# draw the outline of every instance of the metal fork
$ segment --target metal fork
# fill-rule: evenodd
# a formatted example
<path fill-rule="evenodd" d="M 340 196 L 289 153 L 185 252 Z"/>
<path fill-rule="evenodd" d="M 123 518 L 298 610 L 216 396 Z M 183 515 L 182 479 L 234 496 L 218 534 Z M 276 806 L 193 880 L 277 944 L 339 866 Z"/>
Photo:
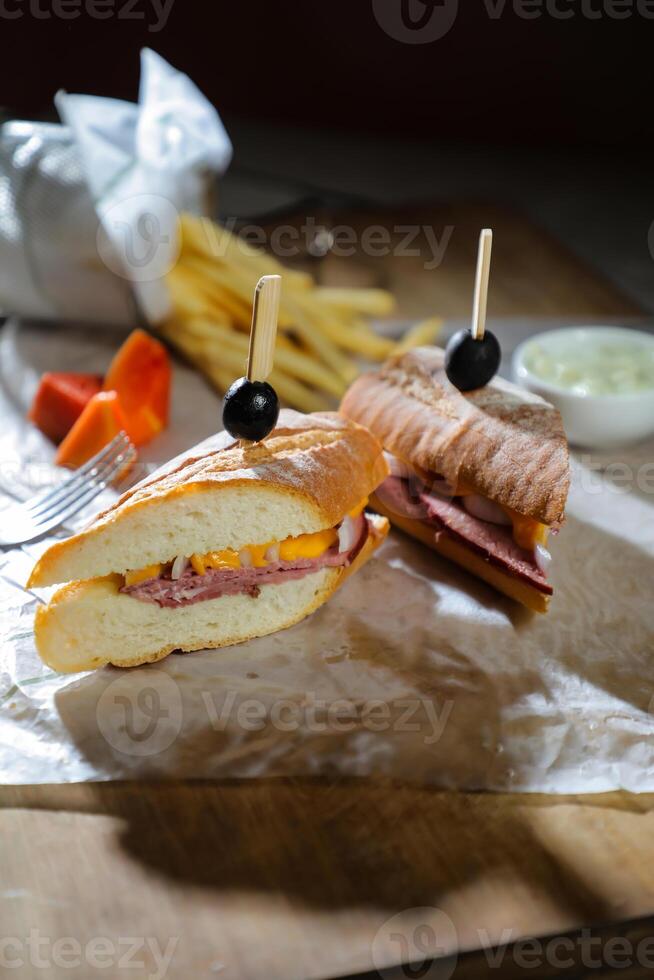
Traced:
<path fill-rule="evenodd" d="M 13 545 L 33 540 L 62 524 L 89 503 L 122 473 L 135 458 L 135 449 L 126 433 L 122 431 L 103 449 L 61 483 L 18 504 L 11 505 L 0 513 L 0 546 Z"/>

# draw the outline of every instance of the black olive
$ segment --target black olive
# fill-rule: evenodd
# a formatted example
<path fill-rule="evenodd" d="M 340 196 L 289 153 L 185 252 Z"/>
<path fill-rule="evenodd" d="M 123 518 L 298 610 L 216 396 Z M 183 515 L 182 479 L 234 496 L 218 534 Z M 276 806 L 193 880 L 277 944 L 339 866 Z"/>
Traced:
<path fill-rule="evenodd" d="M 469 329 L 458 330 L 450 339 L 445 349 L 445 371 L 450 382 L 462 391 L 469 391 L 482 387 L 491 380 L 499 368 L 501 357 L 500 345 L 494 334 L 487 330 L 481 339 L 475 339 Z"/>
<path fill-rule="evenodd" d="M 279 402 L 276 392 L 267 382 L 251 381 L 243 377 L 234 382 L 225 394 L 223 412 L 223 426 L 233 438 L 255 441 L 263 440 L 275 427 L 279 413 Z"/>

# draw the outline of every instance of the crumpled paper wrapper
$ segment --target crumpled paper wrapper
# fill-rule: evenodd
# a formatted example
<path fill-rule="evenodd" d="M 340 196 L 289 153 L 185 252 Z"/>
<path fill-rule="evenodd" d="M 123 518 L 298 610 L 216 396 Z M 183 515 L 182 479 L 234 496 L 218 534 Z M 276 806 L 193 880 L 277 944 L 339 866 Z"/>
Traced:
<path fill-rule="evenodd" d="M 324 775 L 384 776 L 458 789 L 566 793 L 654 790 L 654 445 L 648 443 L 612 457 L 575 457 L 567 525 L 552 543 L 554 598 L 547 616 L 532 615 L 395 531 L 371 562 L 321 609 L 293 629 L 232 648 L 169 657 L 157 664 L 125 671 L 109 668 L 93 673 L 59 676 L 42 666 L 34 649 L 31 618 L 46 594 L 30 594 L 22 587 L 33 561 L 48 542 L 5 551 L 0 560 L 0 778 L 10 783 L 149 778 L 216 778 Z M 101 370 L 107 358 L 95 341 L 36 327 L 6 334 L 1 353 L 0 408 L 6 421 L 1 438 L 2 485 L 22 494 L 53 476 L 50 449 L 22 416 L 42 364 L 72 363 L 77 370 Z M 219 402 L 189 370 L 178 367 L 170 442 L 150 449 L 165 459 L 211 433 L 219 416 Z"/>
<path fill-rule="evenodd" d="M 164 276 L 175 263 L 179 249 L 177 225 L 180 212 L 209 213 L 214 182 L 228 168 L 233 148 L 218 113 L 187 76 L 172 67 L 153 51 L 142 49 L 139 103 L 59 92 L 55 100 L 63 125 L 10 120 L 0 127 L 0 308 L 6 314 L 114 325 L 133 323 L 137 315 L 157 324 L 171 312 Z"/>

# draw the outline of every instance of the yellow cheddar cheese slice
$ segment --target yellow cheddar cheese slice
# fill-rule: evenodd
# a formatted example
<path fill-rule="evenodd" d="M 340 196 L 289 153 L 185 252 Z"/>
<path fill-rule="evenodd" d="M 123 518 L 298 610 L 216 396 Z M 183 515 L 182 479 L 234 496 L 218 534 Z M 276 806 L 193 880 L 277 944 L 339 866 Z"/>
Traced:
<path fill-rule="evenodd" d="M 125 575 L 125 585 L 130 586 L 135 585 L 152 578 L 160 576 L 164 566 L 163 564 L 155 563 L 136 570 L 129 570 Z"/>
<path fill-rule="evenodd" d="M 270 563 L 270 557 L 265 557 L 269 551 L 277 546 L 279 558 L 285 561 L 291 561 L 303 558 L 317 558 L 338 542 L 338 533 L 335 527 L 321 531 L 288 538 L 281 542 L 270 541 L 260 545 L 249 545 L 243 550 L 249 552 L 250 560 L 249 564 L 254 567 L 264 567 Z M 193 569 L 197 574 L 202 575 L 209 569 L 237 569 L 243 566 L 239 553 L 231 548 L 202 554 L 195 553 L 190 556 L 190 562 Z M 136 570 L 131 570 L 125 574 L 125 585 L 130 586 L 161 575 L 165 564 L 155 564 Z M 361 514 L 369 499 L 365 498 L 349 512 L 349 516 L 356 517 Z"/>
<path fill-rule="evenodd" d="M 508 508 L 504 508 L 507 514 L 511 519 L 513 527 L 513 536 L 516 543 L 521 547 L 527 550 L 533 550 L 537 544 L 545 545 L 547 541 L 548 531 L 548 527 L 532 518 L 523 516 Z"/>
<path fill-rule="evenodd" d="M 318 557 L 335 544 L 338 539 L 338 535 L 335 529 L 327 530 L 288 538 L 280 543 L 279 548 L 280 560 L 291 561 L 301 558 L 313 558 Z"/>
<path fill-rule="evenodd" d="M 369 502 L 369 498 L 365 497 L 353 508 L 348 512 L 348 516 L 352 518 L 358 517 L 363 511 Z"/>

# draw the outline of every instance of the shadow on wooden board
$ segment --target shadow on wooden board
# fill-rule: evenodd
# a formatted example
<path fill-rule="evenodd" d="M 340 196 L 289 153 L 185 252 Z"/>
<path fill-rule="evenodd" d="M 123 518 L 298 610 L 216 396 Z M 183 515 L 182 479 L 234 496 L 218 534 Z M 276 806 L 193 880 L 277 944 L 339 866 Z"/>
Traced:
<path fill-rule="evenodd" d="M 343 780 L 331 783 L 279 779 L 220 783 L 104 783 L 0 788 L 1 883 L 12 901 L 5 906 L 7 934 L 20 936 L 37 927 L 44 935 L 105 936 L 118 943 L 123 936 L 156 936 L 164 947 L 172 935 L 179 946 L 167 980 L 207 975 L 211 962 L 227 962 L 227 978 L 321 978 L 393 965 L 406 959 L 397 943 L 396 922 L 415 930 L 425 915 L 446 955 L 458 950 L 457 978 L 487 976 L 485 951 L 525 936 L 557 934 L 594 923 L 625 920 L 654 910 L 654 888 L 649 870 L 654 843 L 654 798 L 612 794 L 600 797 L 542 797 L 438 792 L 397 783 Z M 428 972 L 405 975 L 449 980 L 450 973 Z M 467 950 L 482 950 L 468 971 Z M 514 976 L 494 967 L 488 976 Z"/>
<path fill-rule="evenodd" d="M 578 980 L 582 977 L 602 978 L 619 976 L 627 980 L 650 976 L 654 970 L 654 918 L 647 917 L 623 923 L 618 926 L 591 927 L 536 939 L 530 938 L 518 942 L 431 960 L 427 958 L 393 967 L 334 978 L 329 980 L 517 980 L 528 977 L 534 980 L 552 980 L 556 978 Z"/>

